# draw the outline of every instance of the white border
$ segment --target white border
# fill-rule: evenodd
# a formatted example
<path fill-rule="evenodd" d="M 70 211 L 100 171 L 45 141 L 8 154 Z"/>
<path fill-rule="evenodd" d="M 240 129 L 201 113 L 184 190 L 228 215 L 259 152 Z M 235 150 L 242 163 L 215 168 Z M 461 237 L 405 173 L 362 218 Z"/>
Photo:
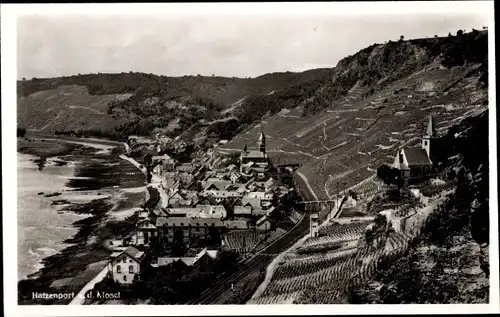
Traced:
<path fill-rule="evenodd" d="M 31 4 L 1 5 L 1 55 L 2 67 L 1 71 L 2 85 L 2 147 L 3 206 L 4 293 L 5 315 L 10 316 L 64 315 L 69 316 L 104 314 L 112 316 L 135 315 L 229 315 L 286 314 L 295 315 L 318 314 L 335 314 L 340 313 L 351 314 L 458 313 L 478 313 L 499 312 L 498 227 L 497 170 L 496 152 L 495 63 L 493 1 L 442 2 L 421 2 L 305 3 L 261 3 L 161 4 Z M 31 14 L 93 14 L 173 14 L 231 14 L 294 15 L 327 14 L 331 15 L 360 14 L 412 14 L 417 13 L 440 14 L 469 14 L 474 13 L 489 15 L 489 76 L 490 132 L 490 253 L 491 280 L 490 304 L 465 305 L 272 305 L 260 306 L 256 305 L 194 306 L 76 306 L 17 306 L 17 240 L 16 227 L 17 194 L 16 155 L 16 140 L 15 136 L 16 118 L 15 106 L 16 102 L 16 16 Z"/>

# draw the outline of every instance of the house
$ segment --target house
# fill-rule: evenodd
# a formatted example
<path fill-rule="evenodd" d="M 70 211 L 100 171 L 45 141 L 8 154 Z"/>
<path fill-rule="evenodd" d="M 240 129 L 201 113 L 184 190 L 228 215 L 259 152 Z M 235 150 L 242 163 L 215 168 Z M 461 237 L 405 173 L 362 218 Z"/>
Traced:
<path fill-rule="evenodd" d="M 310 236 L 312 237 L 316 237 L 318 236 L 319 220 L 319 214 L 317 213 L 311 213 L 310 216 Z"/>
<path fill-rule="evenodd" d="M 254 191 L 246 194 L 246 197 L 253 198 L 258 198 L 262 200 L 272 201 L 273 197 L 272 193 L 268 193 L 259 191 Z"/>
<path fill-rule="evenodd" d="M 183 163 L 179 165 L 175 167 L 175 169 L 180 172 L 188 173 L 192 173 L 195 169 L 196 168 L 193 164 L 189 163 Z"/>
<path fill-rule="evenodd" d="M 436 134 L 433 121 L 432 116 L 429 116 L 429 121 L 426 133 L 422 139 L 421 148 L 404 148 L 397 150 L 392 167 L 400 170 L 403 178 L 417 178 L 425 176 L 432 172 L 433 164 L 431 160 L 431 143 L 435 143 Z"/>
<path fill-rule="evenodd" d="M 216 230 L 220 232 L 221 228 L 234 229 L 248 229 L 248 222 L 245 220 L 229 220 L 225 221 L 221 219 L 213 218 L 188 218 L 184 217 L 180 218 L 167 217 L 157 218 L 156 225 L 158 229 L 158 236 L 168 242 L 172 242 L 176 231 L 180 233 L 185 243 L 189 243 L 192 239 L 208 237 L 211 230 Z"/>
<path fill-rule="evenodd" d="M 162 178 L 162 182 L 161 184 L 164 189 L 168 189 L 172 188 L 177 181 L 177 178 L 175 173 L 171 172 L 164 172 Z"/>
<path fill-rule="evenodd" d="M 215 201 L 216 200 L 211 197 L 204 197 L 198 201 L 196 205 L 196 206 L 207 205 L 219 205 L 219 203 Z"/>
<path fill-rule="evenodd" d="M 222 205 L 203 205 L 199 204 L 198 206 L 197 204 L 197 208 L 201 208 L 201 211 L 199 215 L 200 218 L 218 218 L 223 219 L 227 217 L 227 213 L 226 208 Z"/>
<path fill-rule="evenodd" d="M 192 239 L 199 238 L 204 238 L 208 236 L 212 227 L 217 230 L 219 230 L 224 227 L 224 223 L 221 219 L 211 218 L 203 218 L 197 219 L 182 217 L 168 218 L 165 217 L 157 219 L 156 225 L 159 231 L 159 236 L 163 238 L 167 242 L 172 242 L 176 231 L 181 233 L 184 243 L 189 243 Z"/>
<path fill-rule="evenodd" d="M 251 169 L 260 168 L 264 168 L 268 166 L 270 162 L 268 157 L 266 153 L 266 137 L 263 131 L 261 131 L 257 144 L 259 150 L 248 150 L 247 147 L 246 142 L 243 150 L 240 156 L 240 173 L 244 173 L 247 174 Z M 246 165 L 251 162 L 255 164 L 252 165 Z"/>
<path fill-rule="evenodd" d="M 129 136 L 127 140 L 127 142 L 130 146 L 139 145 L 150 145 L 154 143 L 155 142 L 151 139 L 145 137 L 139 136 Z"/>
<path fill-rule="evenodd" d="M 252 207 L 250 206 L 234 206 L 234 217 L 237 218 L 248 218 L 252 216 Z"/>
<path fill-rule="evenodd" d="M 178 189 L 174 191 L 173 190 L 168 192 L 168 205 L 176 205 L 183 204 L 180 202 L 184 202 L 186 200 L 181 194 Z"/>
<path fill-rule="evenodd" d="M 145 256 L 143 252 L 138 250 L 131 246 L 120 252 L 113 253 L 111 256 L 112 258 L 108 265 L 109 270 L 112 274 L 113 280 L 121 284 L 131 284 L 136 276 L 136 275 L 140 275 L 142 262 Z"/>
<path fill-rule="evenodd" d="M 163 168 L 161 164 L 157 164 L 159 165 L 155 165 L 155 167 L 153 169 L 152 173 L 155 175 L 161 175 L 163 171 Z"/>
<path fill-rule="evenodd" d="M 248 221 L 241 219 L 237 219 L 239 220 L 228 220 L 224 221 L 224 227 L 226 227 L 228 229 L 239 229 L 239 230 L 243 229 L 247 229 L 249 228 Z"/>
<path fill-rule="evenodd" d="M 271 229 L 271 222 L 268 217 L 269 216 L 264 215 L 259 219 L 257 220 L 256 225 L 256 230 L 259 231 L 263 232 L 268 231 Z"/>
<path fill-rule="evenodd" d="M 216 250 L 209 250 L 205 248 L 193 257 L 162 257 L 158 258 L 155 264 L 152 264 L 153 267 L 159 267 L 169 265 L 177 261 L 180 261 L 187 266 L 192 266 L 199 262 L 203 261 L 204 259 L 208 259 L 213 260 L 217 257 L 218 251 Z"/>
<path fill-rule="evenodd" d="M 240 198 L 244 195 L 241 193 L 234 191 L 224 191 L 226 190 L 220 191 L 213 190 L 209 190 L 204 192 L 204 196 L 211 197 L 218 203 L 230 198 Z"/>
<path fill-rule="evenodd" d="M 140 222 L 137 225 L 136 236 L 136 240 L 135 240 L 137 245 L 148 245 L 150 241 L 150 238 L 153 237 L 157 236 L 157 229 L 155 225 L 149 220 L 147 219 Z"/>
<path fill-rule="evenodd" d="M 234 183 L 236 183 L 242 180 L 241 174 L 239 172 L 233 171 L 232 171 L 229 176 L 230 180 Z"/>
<path fill-rule="evenodd" d="M 162 217 L 166 217 L 167 215 L 163 209 L 156 208 L 152 210 L 151 211 L 149 214 L 149 218 L 150 220 L 153 224 L 156 223 L 157 218 Z"/>
<path fill-rule="evenodd" d="M 180 180 L 183 184 L 190 184 L 194 179 L 194 175 L 193 175 L 189 173 L 179 173 L 178 176 Z"/>
<path fill-rule="evenodd" d="M 215 178 L 211 178 L 201 184 L 203 185 L 205 191 L 214 190 L 220 191 L 225 190 L 233 183 L 229 180 L 223 180 Z"/>

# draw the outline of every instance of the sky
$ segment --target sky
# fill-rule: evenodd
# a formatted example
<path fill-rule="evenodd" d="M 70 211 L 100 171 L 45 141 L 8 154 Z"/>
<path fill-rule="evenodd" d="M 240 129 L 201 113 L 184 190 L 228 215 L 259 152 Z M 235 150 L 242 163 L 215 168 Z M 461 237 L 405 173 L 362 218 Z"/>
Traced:
<path fill-rule="evenodd" d="M 406 39 L 438 36 L 445 36 L 450 32 L 454 35 L 459 28 L 470 32 L 473 28 L 480 29 L 488 23 L 487 16 L 474 14 L 427 14 L 358 15 L 345 16 L 313 15 L 278 16 L 268 15 L 193 15 L 31 15 L 17 17 L 17 79 L 37 77 L 41 78 L 90 73 L 112 73 L 134 71 L 170 76 L 197 75 L 236 77 L 255 77 L 269 72 L 296 71 L 335 66 L 339 60 L 375 43 L 383 43 L 388 40 L 398 40 L 402 34 Z"/>

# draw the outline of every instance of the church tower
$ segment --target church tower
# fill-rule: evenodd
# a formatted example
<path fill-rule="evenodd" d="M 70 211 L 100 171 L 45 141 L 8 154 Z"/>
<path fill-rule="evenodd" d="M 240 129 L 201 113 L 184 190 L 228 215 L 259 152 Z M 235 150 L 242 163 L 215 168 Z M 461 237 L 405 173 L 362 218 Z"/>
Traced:
<path fill-rule="evenodd" d="M 436 136 L 436 132 L 433 120 L 432 115 L 430 115 L 428 124 L 426 132 L 422 139 L 422 147 L 426 152 L 429 159 L 431 159 L 431 142 Z"/>
<path fill-rule="evenodd" d="M 262 129 L 259 137 L 258 142 L 259 151 L 265 154 L 266 152 L 265 135 Z"/>

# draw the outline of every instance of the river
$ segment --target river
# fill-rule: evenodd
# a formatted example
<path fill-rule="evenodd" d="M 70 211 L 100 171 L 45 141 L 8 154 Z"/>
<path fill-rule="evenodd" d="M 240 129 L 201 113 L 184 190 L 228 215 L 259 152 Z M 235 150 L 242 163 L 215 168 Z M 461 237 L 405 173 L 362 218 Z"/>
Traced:
<path fill-rule="evenodd" d="M 74 163 L 63 166 L 54 165 L 50 157 L 44 168 L 40 171 L 37 164 L 32 161 L 38 158 L 32 155 L 17 153 L 18 200 L 17 205 L 18 235 L 18 279 L 23 279 L 28 275 L 37 271 L 41 266 L 41 259 L 56 253 L 68 245 L 61 242 L 75 234 L 77 230 L 72 226 L 72 222 L 86 217 L 69 213 L 57 213 L 61 206 L 51 206 L 52 201 L 61 197 L 46 197 L 37 194 L 41 192 L 45 193 L 60 192 L 70 189 L 65 186 L 68 179 L 74 176 Z"/>

